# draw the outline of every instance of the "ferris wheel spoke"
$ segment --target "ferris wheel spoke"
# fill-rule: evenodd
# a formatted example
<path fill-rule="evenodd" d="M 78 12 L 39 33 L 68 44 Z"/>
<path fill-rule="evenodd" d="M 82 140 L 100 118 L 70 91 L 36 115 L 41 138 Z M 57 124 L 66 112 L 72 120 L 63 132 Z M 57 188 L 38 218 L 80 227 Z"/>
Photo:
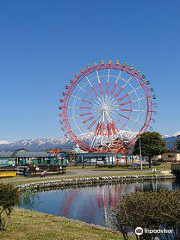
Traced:
<path fill-rule="evenodd" d="M 96 111 L 92 113 L 86 113 L 78 115 L 71 117 L 67 118 L 70 120 L 73 120 L 75 123 L 77 127 L 73 129 L 78 129 L 80 130 L 79 131 L 83 132 L 81 131 L 82 130 L 78 128 L 80 127 L 79 126 L 83 125 L 82 126 L 86 125 L 86 123 L 92 120 L 93 118 L 94 120 L 94 116 L 92 116 L 89 118 L 83 121 L 82 124 L 78 124 L 77 125 L 76 119 L 79 118 L 83 118 L 81 117 L 88 115 L 86 116 L 93 114 L 93 113 L 97 113 L 100 111 Z M 98 114 L 98 117 L 93 121 L 91 123 L 89 127 L 86 128 L 88 129 L 89 131 L 92 127 L 97 121 L 100 117 L 100 114 Z"/>
<path fill-rule="evenodd" d="M 97 103 L 98 107 L 101 107 L 102 102 L 100 98 L 98 97 L 99 102 L 95 99 L 92 100 L 95 101 Z"/>
<path fill-rule="evenodd" d="M 91 82 L 91 80 L 95 79 L 96 78 L 89 79 L 86 75 L 86 77 L 88 80 L 89 85 L 90 85 L 93 90 L 93 91 L 100 102 L 101 102 L 101 100 L 96 91 L 94 87 Z M 86 97 L 90 92 L 86 90 L 84 89 L 86 89 L 86 85 L 85 84 L 81 86 L 78 84 L 77 84 L 80 89 L 85 93 L 86 93 Z M 97 101 L 93 98 L 90 99 L 93 101 L 94 101 L 100 106 L 99 102 Z"/>
<path fill-rule="evenodd" d="M 117 77 L 114 84 L 113 88 L 110 94 L 112 97 L 117 86 L 119 80 L 121 76 L 122 71 L 121 70 Z"/>
<path fill-rule="evenodd" d="M 116 121 L 119 121 L 122 125 L 122 127 L 124 127 L 129 131 L 131 132 L 131 129 L 126 125 L 128 124 L 124 123 L 119 119 Z"/>
<path fill-rule="evenodd" d="M 130 117 L 128 117 L 122 114 L 117 114 L 120 115 L 122 117 L 134 122 L 138 123 L 143 124 L 142 122 L 136 119 L 134 119 Z"/>
<path fill-rule="evenodd" d="M 72 127 L 72 130 L 77 130 L 77 129 L 82 133 L 83 132 L 80 127 L 85 125 L 83 124 L 83 122 L 82 124 L 76 124 L 76 127 Z"/>
<path fill-rule="evenodd" d="M 72 94 L 71 97 L 72 97 L 78 100 L 82 101 L 82 99 L 77 96 L 76 96 Z"/>
<path fill-rule="evenodd" d="M 107 81 L 107 85 L 106 94 L 110 93 L 109 92 L 109 81 L 110 73 L 110 69 L 108 69 Z"/>
<path fill-rule="evenodd" d="M 83 125 L 84 124 L 93 119 L 94 117 L 93 116 L 83 121 Z"/>
<path fill-rule="evenodd" d="M 129 131 L 131 131 L 130 128 L 125 124 L 127 123 L 123 123 L 118 117 L 117 119 L 117 116 L 113 115 L 115 114 L 112 114 L 116 120 L 116 121 L 121 123 L 122 127 L 127 127 L 125 128 Z M 119 129 L 121 130 L 120 127 Z M 119 114 L 118 113 L 118 115 L 119 115 Z M 128 118 L 128 120 L 129 120 L 129 119 Z"/>
<path fill-rule="evenodd" d="M 134 123 L 138 123 L 142 125 L 143 125 L 143 122 L 139 121 L 138 119 L 134 119 L 130 117 L 126 117 L 125 115 L 119 114 L 121 117 L 124 117 L 131 121 L 136 122 Z"/>
<path fill-rule="evenodd" d="M 100 110 L 96 110 L 92 112 L 86 112 L 79 115 L 81 117 L 88 115 L 95 114 L 93 115 L 100 114 Z"/>
<path fill-rule="evenodd" d="M 88 130 L 91 130 L 92 126 L 93 127 L 97 120 L 93 120 L 95 121 L 92 121 L 88 128 Z"/>
<path fill-rule="evenodd" d="M 79 88 L 80 89 L 85 93 L 87 94 L 88 92 L 86 90 L 85 91 L 83 87 L 78 84 L 77 85 Z"/>
<path fill-rule="evenodd" d="M 133 104 L 132 103 L 131 99 L 130 101 L 123 103 L 122 103 L 118 105 L 115 106 L 124 106 L 129 104 Z"/>
<path fill-rule="evenodd" d="M 116 84 L 118 84 L 118 82 L 121 77 L 122 71 L 120 71 L 115 81 Z"/>
<path fill-rule="evenodd" d="M 135 88 L 127 93 L 116 101 L 119 101 L 117 102 L 121 101 L 127 97 L 134 93 L 136 93 L 137 90 L 141 88 L 141 86 L 140 86 L 136 88 Z M 138 98 L 139 100 L 139 97 Z"/>
<path fill-rule="evenodd" d="M 130 117 L 124 115 L 119 113 L 118 115 L 129 120 L 130 120 Z"/>
<path fill-rule="evenodd" d="M 126 94 L 117 100 L 119 102 L 128 97 L 129 95 L 127 92 Z"/>
<path fill-rule="evenodd" d="M 127 80 L 125 80 L 125 79 L 121 77 L 120 79 L 126 83 L 122 86 L 123 90 L 129 83 L 133 78 L 133 76 L 132 76 Z"/>
<path fill-rule="evenodd" d="M 98 107 L 98 105 L 94 104 L 94 103 L 83 99 L 77 96 L 72 94 L 71 97 L 72 97 L 80 101 L 87 103 L 91 105 L 95 105 L 93 106 Z M 73 107 L 74 107 L 74 106 L 73 105 Z"/>
<path fill-rule="evenodd" d="M 128 132 L 129 130 L 131 133 L 131 129 L 124 123 L 120 120 L 118 121 L 120 122 L 124 125 L 121 125 L 127 129 Z"/>
<path fill-rule="evenodd" d="M 97 91 L 96 90 L 92 84 L 87 76 L 84 77 L 87 79 L 87 80 L 90 86 L 97 97 L 98 97 Z"/>
<path fill-rule="evenodd" d="M 71 109 L 93 109 L 91 107 L 77 106 L 78 107 L 74 106 L 69 106 L 66 108 Z"/>
<path fill-rule="evenodd" d="M 118 109 L 121 111 L 134 112 L 147 112 L 147 110 L 137 109 Z"/>
<path fill-rule="evenodd" d="M 113 106 L 116 106 L 114 107 L 123 106 L 129 104 L 130 104 L 144 100 L 146 100 L 146 98 L 138 98 L 140 99 L 133 100 L 127 101 L 129 102 L 121 103 Z"/>
<path fill-rule="evenodd" d="M 139 98 L 137 99 L 132 101 L 132 103 L 138 102 L 144 100 L 146 100 L 146 98 Z"/>
<path fill-rule="evenodd" d="M 109 98 L 109 104 L 110 104 L 114 105 L 116 101 L 113 97 L 111 98 Z"/>
<path fill-rule="evenodd" d="M 96 71 L 97 79 L 98 79 L 98 83 L 100 90 L 101 95 L 103 96 L 102 83 L 101 85 L 100 77 L 98 71 Z"/>
<path fill-rule="evenodd" d="M 129 92 L 127 93 L 130 95 L 138 90 L 142 88 L 141 85 L 135 88 L 132 88 L 134 89 Z"/>
<path fill-rule="evenodd" d="M 88 115 L 92 115 L 94 113 L 89 112 L 87 113 L 81 114 L 78 116 L 82 117 Z"/>
<path fill-rule="evenodd" d="M 112 97 L 117 86 L 117 84 L 115 82 L 112 90 L 110 94 Z"/>
<path fill-rule="evenodd" d="M 138 123 L 142 125 L 143 125 L 143 122 L 139 121 L 138 119 L 134 119 L 130 118 L 130 120 L 136 122 L 134 123 Z"/>
<path fill-rule="evenodd" d="M 73 120 L 77 118 L 80 118 L 80 115 L 74 115 L 76 116 L 68 117 L 69 120 Z"/>
<path fill-rule="evenodd" d="M 129 83 L 133 78 L 132 76 L 127 80 L 121 77 L 119 78 L 124 82 L 126 83 L 121 87 L 120 86 L 120 90 L 115 94 L 115 98 L 117 98 L 121 93 L 124 89 Z"/>
<path fill-rule="evenodd" d="M 114 105 L 114 107 L 123 106 L 137 102 L 144 100 L 146 100 L 146 98 L 139 98 L 139 99 L 127 101 L 127 102 L 122 103 Z"/>
<path fill-rule="evenodd" d="M 100 117 L 101 115 L 101 113 L 99 113 L 97 118 L 91 122 L 91 123 L 88 128 L 88 130 L 92 130 L 91 129 L 95 124 Z"/>
<path fill-rule="evenodd" d="M 75 95 L 71 95 L 72 97 L 83 102 L 87 103 L 96 107 L 100 107 L 98 105 L 94 104 L 94 103 L 83 99 L 78 97 Z M 74 106 L 73 105 L 73 107 L 74 107 Z"/>
<path fill-rule="evenodd" d="M 132 112 L 134 110 L 130 109 L 118 109 L 121 111 L 128 112 Z"/>
<path fill-rule="evenodd" d="M 68 119 L 73 119 L 80 118 L 84 116 L 93 114 L 99 112 L 97 109 L 96 111 L 95 111 L 92 113 L 90 112 L 78 115 L 73 115 L 72 117 L 68 117 Z"/>
<path fill-rule="evenodd" d="M 77 119 L 78 117 L 78 119 L 81 118 L 80 115 L 75 115 L 77 116 L 73 116 L 72 118 L 68 118 L 73 120 L 76 127 L 75 129 L 74 127 L 74 130 L 77 129 L 79 130 L 79 132 L 83 133 L 82 129 L 79 127 L 84 124 L 80 123 L 82 124 L 78 124 Z"/>
<path fill-rule="evenodd" d="M 95 106 L 96 107 L 100 107 L 96 104 L 95 104 L 92 102 L 82 99 L 80 100 L 91 105 Z"/>

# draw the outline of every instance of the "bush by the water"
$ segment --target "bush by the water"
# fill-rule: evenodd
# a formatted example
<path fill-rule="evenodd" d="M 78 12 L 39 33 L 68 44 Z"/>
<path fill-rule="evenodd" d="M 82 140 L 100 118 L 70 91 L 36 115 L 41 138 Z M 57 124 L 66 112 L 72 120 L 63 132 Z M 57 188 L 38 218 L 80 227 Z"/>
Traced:
<path fill-rule="evenodd" d="M 15 205 L 19 203 L 20 195 L 19 191 L 11 185 L 9 184 L 0 184 L 0 230 L 4 230 L 6 226 L 8 221 L 7 220 L 10 216 L 13 208 Z"/>
<path fill-rule="evenodd" d="M 137 192 L 124 196 L 120 197 L 119 201 L 114 211 L 112 220 L 117 228 L 123 235 L 126 240 L 128 239 L 129 233 L 134 233 L 136 228 L 140 227 L 144 229 L 143 235 L 137 236 L 136 235 L 136 239 L 143 239 L 147 240 L 154 239 L 158 236 L 158 239 L 180 239 L 180 190 L 173 191 L 163 190 L 159 191 L 147 191 L 145 192 L 141 191 Z M 165 234 L 159 233 L 145 233 L 145 229 L 148 230 L 168 230 L 172 230 L 173 234 L 169 234 L 169 231 Z"/>

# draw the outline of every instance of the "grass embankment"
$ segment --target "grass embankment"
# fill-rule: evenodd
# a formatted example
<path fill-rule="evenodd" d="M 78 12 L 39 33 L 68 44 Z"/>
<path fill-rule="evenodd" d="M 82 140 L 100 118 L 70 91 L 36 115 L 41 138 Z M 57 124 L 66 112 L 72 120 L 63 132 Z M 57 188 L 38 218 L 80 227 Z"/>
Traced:
<path fill-rule="evenodd" d="M 4 231 L 0 232 L 0 239 L 3 240 L 85 240 L 83 239 L 90 240 L 121 240 L 123 239 L 122 235 L 117 232 L 110 231 L 98 228 L 94 226 L 89 226 L 79 221 L 72 221 L 68 219 L 46 214 L 41 213 L 33 211 L 20 209 L 16 207 L 12 214 L 12 216 L 9 222 L 8 228 Z"/>

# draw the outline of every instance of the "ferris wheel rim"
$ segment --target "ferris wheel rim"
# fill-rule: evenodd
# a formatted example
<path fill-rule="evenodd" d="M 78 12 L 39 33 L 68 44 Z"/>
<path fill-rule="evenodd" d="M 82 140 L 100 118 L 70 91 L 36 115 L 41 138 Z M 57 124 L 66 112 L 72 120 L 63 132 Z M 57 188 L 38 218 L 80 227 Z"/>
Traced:
<path fill-rule="evenodd" d="M 89 146 L 82 142 L 76 135 L 72 130 L 70 125 L 69 120 L 67 113 L 67 109 L 71 94 L 80 81 L 82 81 L 85 77 L 88 81 L 87 76 L 92 73 L 107 69 L 108 69 L 108 75 L 111 69 L 115 70 L 119 70 L 121 72 L 125 72 L 129 75 L 130 75 L 137 81 L 144 93 L 146 98 L 146 104 L 147 108 L 145 121 L 143 126 L 141 128 L 136 136 L 132 139 L 131 139 L 129 143 L 132 143 L 137 137 L 139 135 L 143 132 L 147 130 L 152 119 L 153 107 L 152 101 L 152 97 L 143 78 L 138 73 L 131 69 L 131 70 L 126 66 L 114 64 L 102 64 L 100 65 L 96 65 L 92 68 L 90 67 L 85 71 L 81 71 L 81 74 L 78 76 L 77 74 L 75 80 L 72 80 L 70 86 L 68 86 L 67 92 L 64 98 L 63 107 L 63 111 L 62 116 L 63 114 L 64 127 L 66 131 L 72 140 L 78 143 L 82 146 L 88 149 L 89 149 Z M 92 89 L 94 91 L 93 86 Z"/>

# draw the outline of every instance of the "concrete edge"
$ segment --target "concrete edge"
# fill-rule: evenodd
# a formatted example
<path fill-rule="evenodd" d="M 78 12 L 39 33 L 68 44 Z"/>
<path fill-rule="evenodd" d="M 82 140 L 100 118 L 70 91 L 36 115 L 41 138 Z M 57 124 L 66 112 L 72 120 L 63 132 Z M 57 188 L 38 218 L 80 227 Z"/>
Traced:
<path fill-rule="evenodd" d="M 34 190 L 42 190 L 48 188 L 62 188 L 90 186 L 101 184 L 123 183 L 132 182 L 140 182 L 148 180 L 157 180 L 172 179 L 176 179 L 176 176 L 172 174 L 168 175 L 158 175 L 154 176 L 150 175 L 143 175 L 117 176 L 98 177 L 80 178 L 70 179 L 43 181 L 41 182 L 29 183 L 16 186 L 19 190 L 23 190 L 27 188 L 30 188 Z"/>

